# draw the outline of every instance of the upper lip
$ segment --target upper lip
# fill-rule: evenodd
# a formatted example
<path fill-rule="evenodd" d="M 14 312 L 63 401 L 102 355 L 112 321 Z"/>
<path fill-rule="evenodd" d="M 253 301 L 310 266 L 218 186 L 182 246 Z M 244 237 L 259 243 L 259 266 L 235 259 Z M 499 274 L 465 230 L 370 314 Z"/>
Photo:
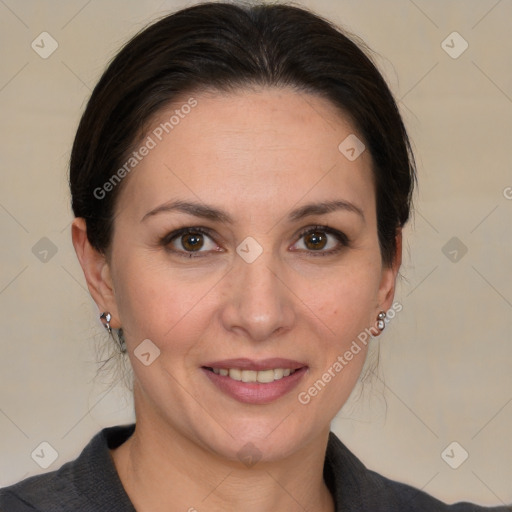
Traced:
<path fill-rule="evenodd" d="M 259 371 L 281 368 L 295 370 L 307 366 L 305 363 L 303 363 L 289 359 L 281 358 L 272 358 L 261 360 L 254 360 L 246 358 L 238 358 L 234 359 L 229 359 L 207 363 L 202 366 L 217 369 L 235 369 Z"/>

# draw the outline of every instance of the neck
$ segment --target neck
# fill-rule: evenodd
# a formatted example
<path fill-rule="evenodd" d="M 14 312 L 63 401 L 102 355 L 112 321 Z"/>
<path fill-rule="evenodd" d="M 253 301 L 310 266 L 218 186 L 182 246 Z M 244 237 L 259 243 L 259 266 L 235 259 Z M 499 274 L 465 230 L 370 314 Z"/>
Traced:
<path fill-rule="evenodd" d="M 233 511 L 256 512 L 282 510 L 297 512 L 307 510 L 313 512 L 334 512 L 334 503 L 323 479 L 323 470 L 325 454 L 329 433 L 328 429 L 299 451 L 277 461 L 260 461 L 253 465 L 225 459 L 197 444 L 157 416 L 138 410 L 136 405 L 137 424 L 134 434 L 123 444 L 111 452 L 118 474 L 129 497 L 138 512 L 160 512 L 179 511 L 198 512 L 205 509 L 210 512 Z"/>

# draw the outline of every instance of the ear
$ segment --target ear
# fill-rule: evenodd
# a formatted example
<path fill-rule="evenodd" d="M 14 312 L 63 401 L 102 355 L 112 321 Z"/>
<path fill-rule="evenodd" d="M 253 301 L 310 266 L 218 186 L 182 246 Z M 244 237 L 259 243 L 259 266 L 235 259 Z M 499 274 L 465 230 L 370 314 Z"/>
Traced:
<path fill-rule="evenodd" d="M 395 292 L 397 275 L 402 262 L 402 229 L 400 228 L 396 231 L 395 242 L 396 250 L 391 265 L 383 266 L 381 280 L 378 293 L 378 306 L 379 310 L 388 311 L 391 307 Z"/>
<path fill-rule="evenodd" d="M 93 248 L 87 237 L 87 232 L 86 223 L 84 218 L 75 218 L 72 224 L 72 239 L 73 245 L 84 274 L 89 290 L 101 313 L 104 312 L 110 312 L 112 319 L 110 323 L 112 328 L 119 328 L 120 324 L 114 290 L 112 282 L 110 268 L 105 255 Z"/>

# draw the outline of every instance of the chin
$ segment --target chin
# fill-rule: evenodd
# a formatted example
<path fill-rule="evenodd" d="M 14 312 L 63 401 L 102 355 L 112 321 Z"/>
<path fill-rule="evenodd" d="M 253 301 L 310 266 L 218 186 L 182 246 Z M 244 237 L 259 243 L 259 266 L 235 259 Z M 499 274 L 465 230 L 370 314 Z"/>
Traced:
<path fill-rule="evenodd" d="M 275 417 L 257 420 L 251 419 L 234 421 L 230 421 L 225 431 L 220 425 L 216 430 L 216 435 L 210 430 L 208 434 L 203 436 L 203 443 L 207 445 L 209 449 L 224 459 L 241 462 L 248 466 L 254 465 L 255 461 L 264 462 L 272 462 L 281 460 L 291 455 L 305 445 L 314 437 L 320 434 L 325 428 L 311 426 L 293 417 L 294 412 L 279 415 L 279 417 Z"/>

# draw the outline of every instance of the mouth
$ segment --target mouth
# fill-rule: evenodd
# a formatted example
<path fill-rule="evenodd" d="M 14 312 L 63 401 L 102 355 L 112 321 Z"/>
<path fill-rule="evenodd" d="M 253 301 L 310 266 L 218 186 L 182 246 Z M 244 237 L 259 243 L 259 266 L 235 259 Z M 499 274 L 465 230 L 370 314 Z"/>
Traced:
<path fill-rule="evenodd" d="M 240 402 L 255 404 L 264 404 L 272 402 L 290 392 L 298 383 L 306 373 L 309 368 L 306 364 L 286 359 L 275 358 L 262 361 L 255 361 L 247 359 L 234 359 L 209 363 L 201 368 L 209 379 L 219 390 Z"/>

